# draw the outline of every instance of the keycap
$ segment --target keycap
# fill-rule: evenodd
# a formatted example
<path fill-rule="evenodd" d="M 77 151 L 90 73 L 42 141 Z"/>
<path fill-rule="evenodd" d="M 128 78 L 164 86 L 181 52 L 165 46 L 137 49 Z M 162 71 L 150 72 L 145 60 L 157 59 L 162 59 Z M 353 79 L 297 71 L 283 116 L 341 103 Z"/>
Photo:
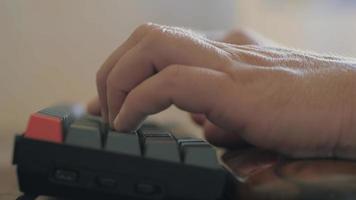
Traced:
<path fill-rule="evenodd" d="M 97 123 L 88 121 L 82 121 L 78 120 L 71 124 L 69 128 L 68 133 L 65 139 L 65 143 L 67 144 L 85 147 L 95 148 L 96 149 L 100 149 L 102 144 L 101 142 L 101 138 L 100 127 Z"/>
<path fill-rule="evenodd" d="M 105 142 L 107 137 L 107 133 L 109 129 L 109 126 L 107 122 L 106 124 L 100 116 L 97 116 L 86 114 L 77 120 L 77 121 L 97 124 L 97 125 L 100 129 L 100 134 L 101 138 L 102 146 L 104 146 L 104 142 Z"/>
<path fill-rule="evenodd" d="M 43 114 L 49 116 L 55 117 L 60 119 L 62 123 L 63 129 L 64 134 L 66 134 L 69 127 L 72 122 L 77 119 L 83 115 L 84 111 L 83 107 L 79 105 L 68 105 L 64 104 L 62 105 L 58 105 L 46 108 L 39 111 L 38 113 Z"/>
<path fill-rule="evenodd" d="M 105 124 L 102 119 L 102 118 L 98 116 L 95 116 L 87 114 L 85 115 L 84 115 L 76 121 L 86 121 L 98 124 L 100 126 L 106 125 Z"/>
<path fill-rule="evenodd" d="M 206 142 L 202 140 L 196 139 L 184 139 L 177 142 L 179 143 L 183 154 L 183 159 L 186 165 L 187 164 L 201 167 L 214 168 L 218 168 L 219 166 L 215 152 L 215 150 Z"/>
<path fill-rule="evenodd" d="M 150 158 L 174 162 L 180 162 L 180 158 L 179 151 L 177 143 L 175 139 L 169 132 L 162 130 L 141 130 L 140 133 L 143 138 L 142 140 L 144 144 L 144 156 Z"/>
<path fill-rule="evenodd" d="M 138 130 L 139 135 L 143 138 L 143 139 L 147 137 L 172 137 L 172 136 L 168 131 L 161 129 L 150 127 L 143 127 Z"/>
<path fill-rule="evenodd" d="M 63 139 L 62 121 L 58 118 L 38 113 L 36 113 L 31 115 L 28 123 L 27 128 L 24 134 L 24 137 L 40 140 L 53 142 L 58 143 L 62 143 Z"/>
<path fill-rule="evenodd" d="M 177 142 L 180 144 L 184 143 L 185 144 L 191 143 L 196 144 L 198 143 L 207 144 L 207 142 L 201 139 L 196 138 L 192 138 L 186 137 L 188 138 L 179 138 Z"/>
<path fill-rule="evenodd" d="M 150 122 L 143 122 L 140 128 L 142 130 L 143 129 L 147 130 L 148 129 L 160 129 L 160 128 L 156 123 Z"/>
<path fill-rule="evenodd" d="M 133 155 L 137 155 L 137 156 L 141 155 L 140 145 L 139 138 L 137 134 L 138 133 L 124 133 L 113 131 L 109 131 L 106 142 L 105 146 L 105 150 L 113 152 L 126 154 Z"/>

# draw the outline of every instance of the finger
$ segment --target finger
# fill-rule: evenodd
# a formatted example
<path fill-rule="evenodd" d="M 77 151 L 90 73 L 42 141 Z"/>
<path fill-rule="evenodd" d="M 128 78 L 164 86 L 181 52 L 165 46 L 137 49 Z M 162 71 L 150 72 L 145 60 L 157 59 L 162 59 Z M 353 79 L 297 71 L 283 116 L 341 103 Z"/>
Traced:
<path fill-rule="evenodd" d="M 107 59 L 98 71 L 97 74 L 97 79 L 96 81 L 99 98 L 101 106 L 101 110 L 104 121 L 108 121 L 108 116 L 107 95 L 106 88 L 107 78 L 115 64 L 124 54 L 138 43 L 149 30 L 150 30 L 157 26 L 153 24 L 148 23 L 150 24 L 146 24 L 142 25 L 135 30 L 128 39 L 113 52 Z"/>
<path fill-rule="evenodd" d="M 99 99 L 100 98 L 96 97 L 90 101 L 87 105 L 87 112 L 93 115 L 100 115 L 101 113 L 101 111 Z"/>
<path fill-rule="evenodd" d="M 111 123 L 119 111 L 124 100 L 129 92 L 138 85 L 156 72 L 160 71 L 171 64 L 176 64 L 202 66 L 213 69 L 219 68 L 221 70 L 227 66 L 227 62 L 229 61 L 223 51 L 218 49 L 217 47 L 204 41 L 201 41 L 197 38 L 191 38 L 186 35 L 186 33 L 180 33 L 179 30 L 172 35 L 161 29 L 153 31 L 122 57 L 111 71 L 107 81 L 107 93 L 109 117 Z"/>
<path fill-rule="evenodd" d="M 192 119 L 196 124 L 201 126 L 204 125 L 205 121 L 206 121 L 206 117 L 204 115 L 195 113 L 191 113 L 190 115 Z"/>
<path fill-rule="evenodd" d="M 215 146 L 222 147 L 230 149 L 234 149 L 246 147 L 247 146 L 247 142 L 240 137 L 238 132 L 233 132 L 227 131 L 217 126 L 208 120 L 207 119 L 203 126 L 204 131 L 204 135 L 207 141 L 213 145 Z"/>
<path fill-rule="evenodd" d="M 229 88 L 231 83 L 229 82 L 226 74 L 214 70 L 203 68 L 178 65 L 173 65 L 166 68 L 165 70 L 146 80 L 130 92 L 125 100 L 121 109 L 114 121 L 114 126 L 117 130 L 128 131 L 136 128 L 139 124 L 147 115 L 156 113 L 161 111 L 173 104 L 179 108 L 189 112 L 202 113 L 208 116 L 215 110 L 221 100 L 225 88 Z"/>

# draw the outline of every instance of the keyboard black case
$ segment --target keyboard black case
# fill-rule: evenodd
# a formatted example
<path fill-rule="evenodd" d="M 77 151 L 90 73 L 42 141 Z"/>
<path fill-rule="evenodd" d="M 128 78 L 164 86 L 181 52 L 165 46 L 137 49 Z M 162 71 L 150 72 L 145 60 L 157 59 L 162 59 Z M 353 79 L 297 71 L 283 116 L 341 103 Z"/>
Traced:
<path fill-rule="evenodd" d="M 44 195 L 60 197 L 67 197 L 71 199 L 130 199 L 134 200 L 143 199 L 167 199 L 176 200 L 180 199 L 193 200 L 214 200 L 231 199 L 227 196 L 232 194 L 231 189 L 235 183 L 230 173 L 223 168 L 219 169 L 212 169 L 199 167 L 166 161 L 145 158 L 141 157 L 115 153 L 94 149 L 86 148 L 31 139 L 18 135 L 15 140 L 13 162 L 17 167 L 18 181 L 20 189 L 25 194 L 31 196 Z"/>

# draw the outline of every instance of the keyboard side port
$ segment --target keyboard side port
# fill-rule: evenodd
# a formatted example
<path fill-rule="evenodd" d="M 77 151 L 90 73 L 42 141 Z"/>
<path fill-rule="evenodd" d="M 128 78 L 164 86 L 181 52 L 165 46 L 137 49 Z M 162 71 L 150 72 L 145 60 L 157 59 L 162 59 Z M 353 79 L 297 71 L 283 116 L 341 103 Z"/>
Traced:
<path fill-rule="evenodd" d="M 59 181 L 66 182 L 77 182 L 79 176 L 78 172 L 72 170 L 62 169 L 56 169 L 54 172 L 54 178 Z"/>
<path fill-rule="evenodd" d="M 135 193 L 136 193 L 140 195 L 157 196 L 159 196 L 163 194 L 163 192 L 162 187 L 156 184 L 155 184 L 148 182 L 139 182 L 134 185 L 134 189 Z"/>

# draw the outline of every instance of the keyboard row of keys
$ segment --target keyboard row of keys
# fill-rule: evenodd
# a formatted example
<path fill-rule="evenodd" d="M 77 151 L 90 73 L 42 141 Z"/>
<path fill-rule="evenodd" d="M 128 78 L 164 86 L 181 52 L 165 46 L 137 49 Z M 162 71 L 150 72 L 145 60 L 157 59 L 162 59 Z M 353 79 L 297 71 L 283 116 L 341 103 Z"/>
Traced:
<path fill-rule="evenodd" d="M 183 162 L 187 164 L 212 168 L 218 167 L 218 163 L 216 159 L 215 151 L 209 144 L 202 140 L 196 139 L 176 139 L 172 134 L 165 130 L 160 129 L 154 125 L 143 125 L 137 132 L 127 133 L 122 133 L 109 129 L 106 124 L 102 121 L 100 117 L 85 115 L 80 116 L 73 113 L 73 107 L 66 107 L 64 106 L 45 109 L 32 115 L 29 122 L 28 127 L 24 135 L 29 138 L 83 147 L 87 148 L 100 149 L 111 152 L 155 159 L 173 162 Z"/>

